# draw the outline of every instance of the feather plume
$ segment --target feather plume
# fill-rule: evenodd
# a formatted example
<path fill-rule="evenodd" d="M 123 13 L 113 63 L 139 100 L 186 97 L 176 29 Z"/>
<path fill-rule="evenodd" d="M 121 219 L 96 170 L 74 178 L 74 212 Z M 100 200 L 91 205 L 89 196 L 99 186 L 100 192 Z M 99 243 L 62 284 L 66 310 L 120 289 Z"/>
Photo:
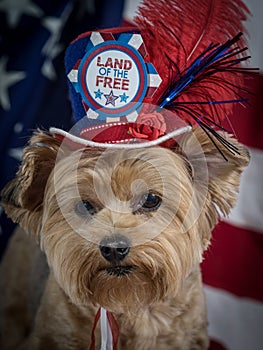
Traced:
<path fill-rule="evenodd" d="M 202 0 L 198 1 L 190 0 L 185 1 L 177 0 L 145 0 L 140 8 L 135 20 L 136 24 L 142 32 L 151 59 L 162 79 L 162 83 L 154 98 L 153 103 L 161 107 L 176 111 L 177 115 L 191 124 L 197 123 L 210 135 L 211 139 L 215 138 L 229 149 L 234 152 L 231 146 L 224 141 L 214 129 L 219 128 L 223 129 L 221 124 L 231 110 L 233 103 L 244 103 L 243 93 L 248 93 L 242 85 L 243 75 L 254 71 L 241 67 L 241 62 L 249 58 L 246 54 L 245 39 L 240 32 L 246 32 L 242 22 L 246 20 L 250 12 L 242 0 Z"/>
<path fill-rule="evenodd" d="M 197 1 L 191 0 L 184 1 L 178 0 L 158 0 L 160 1 L 145 0 L 139 9 L 139 13 L 134 20 L 138 27 L 142 30 L 149 49 L 150 56 L 160 60 L 165 57 L 166 63 L 168 58 L 180 68 L 186 64 L 190 64 L 212 43 L 222 43 L 236 35 L 237 33 L 246 31 L 241 21 L 246 21 L 249 10 L 241 0 L 201 0 Z"/>

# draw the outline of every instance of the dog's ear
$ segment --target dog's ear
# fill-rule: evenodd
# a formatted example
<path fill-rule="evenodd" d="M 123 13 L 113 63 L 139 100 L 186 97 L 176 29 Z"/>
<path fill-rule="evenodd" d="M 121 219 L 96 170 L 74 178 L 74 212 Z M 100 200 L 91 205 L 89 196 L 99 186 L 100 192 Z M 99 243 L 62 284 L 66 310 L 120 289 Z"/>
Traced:
<path fill-rule="evenodd" d="M 206 176 L 205 172 L 207 169 L 207 175 L 208 195 L 210 198 L 210 204 L 215 212 L 219 215 L 227 216 L 234 205 L 235 205 L 240 182 L 240 177 L 242 172 L 249 162 L 249 154 L 247 148 L 241 144 L 234 138 L 225 132 L 219 132 L 219 134 L 223 139 L 232 145 L 229 147 L 225 147 L 224 144 L 216 140 L 212 141 L 210 137 L 199 126 L 193 128 L 193 134 L 185 137 L 182 148 L 187 150 L 187 156 L 190 161 L 191 162 L 195 163 L 193 167 L 194 171 L 201 171 Z M 198 168 L 198 163 L 201 159 L 204 161 Z M 204 162 L 207 167 L 203 167 Z"/>
<path fill-rule="evenodd" d="M 55 164 L 57 155 L 61 142 L 48 133 L 38 130 L 31 139 L 28 146 L 24 149 L 22 161 L 21 165 L 14 179 L 9 182 L 2 191 L 2 204 L 8 216 L 15 222 L 19 223 L 26 230 L 34 231 L 41 215 L 42 202 L 47 180 Z"/>

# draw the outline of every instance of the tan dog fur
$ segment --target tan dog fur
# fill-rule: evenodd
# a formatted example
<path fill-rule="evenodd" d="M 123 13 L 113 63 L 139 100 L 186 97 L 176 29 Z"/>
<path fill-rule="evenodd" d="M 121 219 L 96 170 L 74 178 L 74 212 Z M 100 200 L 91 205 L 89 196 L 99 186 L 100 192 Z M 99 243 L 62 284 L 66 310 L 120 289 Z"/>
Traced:
<path fill-rule="evenodd" d="M 221 215 L 227 215 L 235 203 L 241 172 L 248 163 L 248 154 L 245 148 L 227 135 L 223 135 L 240 150 L 234 155 L 219 144 L 229 161 L 224 160 L 209 138 L 200 128 L 196 127 L 193 132 L 186 135 L 172 151 L 159 147 L 136 150 L 94 150 L 90 149 L 74 151 L 49 135 L 40 131 L 33 137 L 24 152 L 23 162 L 16 177 L 2 192 L 2 203 L 8 215 L 22 227 L 28 234 L 17 232 L 12 239 L 1 267 L 2 281 L 5 292 L 1 297 L 1 330 L 0 349 L 5 350 L 10 349 L 38 350 L 42 349 L 57 350 L 88 349 L 95 315 L 100 305 L 113 313 L 120 327 L 119 349 L 154 350 L 199 350 L 208 348 L 206 311 L 199 265 L 211 239 L 211 232 Z M 119 265 L 134 267 L 130 272 L 122 276 L 110 275 L 107 269 L 110 265 L 100 253 L 99 240 L 114 234 L 121 234 L 129 237 L 131 243 L 130 252 Z M 162 197 L 162 205 L 155 211 L 134 210 L 141 195 L 152 189 Z M 76 206 L 80 200 L 91 201 L 97 212 L 91 217 L 82 217 L 76 213 Z M 100 334 L 96 329 L 96 343 L 99 350 Z M 45 255 L 50 268 L 48 272 L 46 263 Z"/>

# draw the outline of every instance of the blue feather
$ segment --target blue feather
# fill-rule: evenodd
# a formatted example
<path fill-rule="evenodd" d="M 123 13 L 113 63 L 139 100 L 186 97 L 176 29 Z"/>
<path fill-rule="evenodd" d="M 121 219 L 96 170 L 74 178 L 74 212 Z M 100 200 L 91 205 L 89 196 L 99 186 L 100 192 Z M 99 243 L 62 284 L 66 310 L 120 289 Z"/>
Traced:
<path fill-rule="evenodd" d="M 215 44 L 210 44 L 205 51 L 201 54 L 195 60 L 192 64 L 170 88 L 167 94 L 163 97 L 159 103 L 160 108 L 168 108 L 175 103 L 175 101 L 179 94 L 185 90 L 188 87 L 204 73 L 207 75 L 211 75 L 221 68 L 228 69 L 238 64 L 245 58 L 237 57 L 233 60 L 227 60 L 230 58 L 239 54 L 245 50 L 243 49 L 235 48 L 231 50 L 231 46 L 239 40 L 242 34 L 240 33 L 232 39 L 227 41 L 223 45 Z M 243 99 L 238 99 L 236 100 L 231 100 L 234 102 L 239 102 Z M 207 103 L 216 103 L 213 101 L 208 101 Z M 221 105 L 224 101 L 220 101 Z M 226 100 L 225 103 L 230 103 Z"/>

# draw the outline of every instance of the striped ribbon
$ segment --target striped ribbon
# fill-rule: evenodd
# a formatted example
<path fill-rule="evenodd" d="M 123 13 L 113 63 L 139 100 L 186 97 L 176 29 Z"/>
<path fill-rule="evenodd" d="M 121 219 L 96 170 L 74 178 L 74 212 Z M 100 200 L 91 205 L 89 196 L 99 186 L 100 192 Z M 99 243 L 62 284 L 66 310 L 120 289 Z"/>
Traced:
<path fill-rule="evenodd" d="M 117 322 L 114 317 L 112 313 L 108 311 L 101 307 L 100 307 L 97 312 L 94 319 L 94 322 L 91 334 L 91 342 L 89 350 L 95 350 L 95 331 L 99 320 L 100 318 L 101 336 L 101 350 L 117 350 L 118 341 L 119 335 L 119 328 Z"/>

